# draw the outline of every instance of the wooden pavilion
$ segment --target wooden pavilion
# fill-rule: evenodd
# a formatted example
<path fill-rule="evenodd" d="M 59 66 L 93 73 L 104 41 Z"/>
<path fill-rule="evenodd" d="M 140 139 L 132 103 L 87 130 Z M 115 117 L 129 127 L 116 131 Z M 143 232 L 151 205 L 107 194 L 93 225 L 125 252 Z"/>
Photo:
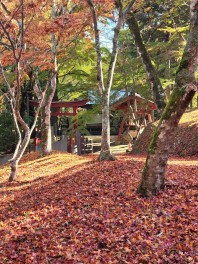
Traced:
<path fill-rule="evenodd" d="M 127 97 L 121 99 L 115 103 L 111 106 L 111 109 L 124 111 L 123 112 L 123 116 L 122 120 L 120 124 L 117 140 L 120 141 L 122 133 L 123 133 L 124 126 L 126 122 L 127 116 L 129 116 L 128 125 L 129 126 L 136 122 L 137 125 L 138 123 L 138 126 L 143 126 L 144 128 L 147 124 L 147 122 L 153 122 L 152 118 L 154 110 L 158 110 L 156 104 L 152 101 L 144 98 L 135 92 L 134 94 Z M 140 120 L 142 121 L 140 125 Z"/>

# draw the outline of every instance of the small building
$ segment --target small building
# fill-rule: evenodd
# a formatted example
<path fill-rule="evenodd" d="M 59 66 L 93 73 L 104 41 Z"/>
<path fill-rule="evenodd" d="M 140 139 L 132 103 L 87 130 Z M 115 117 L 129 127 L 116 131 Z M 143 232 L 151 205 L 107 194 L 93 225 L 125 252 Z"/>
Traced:
<path fill-rule="evenodd" d="M 144 98 L 140 95 L 136 93 L 134 93 L 134 94 L 127 97 L 122 98 L 118 101 L 115 103 L 111 105 L 111 110 L 112 109 L 124 112 L 123 113 L 122 121 L 120 123 L 117 139 L 119 141 L 121 140 L 121 136 L 123 132 L 125 127 L 127 127 L 128 133 L 132 136 L 130 137 L 135 138 L 141 133 L 148 123 L 153 121 L 154 113 L 154 111 L 158 109 L 157 108 L 156 104 L 152 101 Z"/>

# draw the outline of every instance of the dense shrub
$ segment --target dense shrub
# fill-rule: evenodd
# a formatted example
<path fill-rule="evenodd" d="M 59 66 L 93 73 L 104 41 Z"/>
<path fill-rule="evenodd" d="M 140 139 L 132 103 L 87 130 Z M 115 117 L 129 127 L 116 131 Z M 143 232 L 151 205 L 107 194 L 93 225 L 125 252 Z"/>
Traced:
<path fill-rule="evenodd" d="M 4 152 L 8 153 L 13 152 L 14 148 L 16 144 L 17 138 L 16 132 L 14 126 L 13 119 L 12 115 L 8 112 L 2 112 L 4 113 L 0 113 L 0 152 Z"/>

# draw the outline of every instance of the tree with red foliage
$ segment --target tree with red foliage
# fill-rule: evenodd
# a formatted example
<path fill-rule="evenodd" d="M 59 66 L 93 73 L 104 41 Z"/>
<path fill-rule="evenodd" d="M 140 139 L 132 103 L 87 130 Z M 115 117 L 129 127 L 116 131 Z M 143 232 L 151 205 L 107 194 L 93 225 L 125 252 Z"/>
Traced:
<path fill-rule="evenodd" d="M 30 4 L 25 5 L 24 1 L 20 0 L 17 4 L 16 1 L 11 1 L 5 5 L 1 1 L 0 21 L 1 51 L 2 53 L 0 65 L 0 69 L 2 77 L 8 90 L 4 93 L 4 97 L 8 100 L 12 111 L 14 122 L 18 136 L 18 141 L 13 156 L 10 160 L 11 173 L 10 174 L 9 181 L 15 180 L 17 176 L 17 172 L 18 164 L 27 147 L 33 130 L 36 124 L 40 108 L 42 104 L 49 83 L 48 81 L 45 88 L 42 92 L 34 82 L 33 88 L 35 95 L 39 101 L 39 105 L 35 114 L 34 121 L 31 129 L 21 115 L 20 110 L 20 106 L 21 94 L 25 79 L 27 76 L 26 72 L 29 68 L 29 64 L 28 60 L 32 57 L 32 53 L 27 49 L 26 37 L 29 32 L 29 27 L 36 12 L 40 6 L 35 9 L 35 6 Z M 12 66 L 15 77 L 15 80 L 11 85 L 6 75 L 5 68 L 11 66 Z"/>
<path fill-rule="evenodd" d="M 41 43 L 47 44 L 52 47 L 50 51 L 47 55 L 48 61 L 52 65 L 48 69 L 50 72 L 51 78 L 50 85 L 45 97 L 41 110 L 41 135 L 42 155 L 46 155 L 52 152 L 51 125 L 51 103 L 53 99 L 57 86 L 58 73 L 62 65 L 58 64 L 58 60 L 64 56 L 66 57 L 68 45 L 69 46 L 75 45 L 75 41 L 82 32 L 86 24 L 87 19 L 85 13 L 78 9 L 76 10 L 78 1 L 70 1 L 66 3 L 62 1 L 51 0 L 45 11 L 43 18 L 43 22 L 41 27 L 44 33 L 38 38 L 41 38 Z M 37 27 L 40 27 L 39 23 Z M 49 50 L 47 47 L 46 51 Z M 40 21 L 35 21 L 38 23 Z"/>
<path fill-rule="evenodd" d="M 48 154 L 52 151 L 51 142 L 51 128 L 50 121 L 51 113 L 50 109 L 52 100 L 56 89 L 56 82 L 58 69 L 57 62 L 57 55 L 60 57 L 67 53 L 66 49 L 70 44 L 75 42 L 76 37 L 82 32 L 82 28 L 86 25 L 86 17 L 79 11 L 75 13 L 73 9 L 76 5 L 76 1 L 70 1 L 70 11 L 68 11 L 65 4 L 60 2 L 56 6 L 56 1 L 52 0 L 44 2 L 36 2 L 26 3 L 22 1 L 9 1 L 9 3 L 1 1 L 0 20 L 0 34 L 1 39 L 0 46 L 2 52 L 1 63 L 1 73 L 8 90 L 5 94 L 10 103 L 19 139 L 13 158 L 10 161 L 11 170 L 10 181 L 15 180 L 17 176 L 17 170 L 18 164 L 29 142 L 31 134 L 36 124 L 40 108 L 41 108 L 43 140 L 43 154 Z M 22 117 L 20 111 L 20 106 L 21 94 L 25 80 L 30 77 L 33 84 L 32 88 L 39 102 L 39 106 L 36 112 L 34 122 L 31 129 Z M 48 75 L 45 88 L 39 87 L 36 77 L 35 71 L 46 71 Z M 7 66 L 12 66 L 16 79 L 11 86 L 5 72 Z"/>

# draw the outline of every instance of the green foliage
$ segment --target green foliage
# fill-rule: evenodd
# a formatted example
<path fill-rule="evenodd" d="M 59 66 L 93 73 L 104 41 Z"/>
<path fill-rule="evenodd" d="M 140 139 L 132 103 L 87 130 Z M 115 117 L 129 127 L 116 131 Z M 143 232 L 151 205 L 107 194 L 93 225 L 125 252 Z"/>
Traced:
<path fill-rule="evenodd" d="M 158 1 L 146 1 L 142 2 L 142 7 L 140 11 L 136 15 L 136 19 L 138 20 L 141 31 L 141 34 L 153 64 L 158 72 L 160 78 L 164 89 L 170 84 L 174 83 L 175 75 L 178 65 L 178 63 L 181 59 L 184 47 L 186 43 L 186 38 L 188 33 L 189 25 L 189 3 L 181 0 L 173 1 L 160 0 Z"/>
<path fill-rule="evenodd" d="M 113 90 L 117 92 L 119 96 L 120 90 L 125 91 L 127 97 L 127 93 L 136 92 L 147 98 L 150 98 L 150 89 L 149 85 L 147 81 L 147 77 L 141 60 L 138 54 L 130 32 L 128 29 L 123 29 L 120 33 L 119 41 L 119 45 L 120 51 L 119 51 L 113 85 Z M 116 93 L 114 96 L 115 97 Z"/>
<path fill-rule="evenodd" d="M 88 130 L 86 129 L 86 125 L 89 124 L 96 123 L 100 123 L 101 112 L 101 108 L 99 104 L 95 104 L 97 105 L 93 105 L 90 109 L 87 110 L 83 109 L 78 113 L 78 128 L 81 133 L 81 134 L 85 135 L 89 135 L 90 134 Z"/>
<path fill-rule="evenodd" d="M 120 124 L 122 120 L 123 116 L 123 112 L 121 111 L 111 111 L 110 126 L 111 130 L 111 134 L 113 135 L 117 135 L 119 130 Z"/>
<path fill-rule="evenodd" d="M 59 59 L 58 62 L 60 68 L 59 72 L 58 81 L 58 98 L 64 100 L 68 100 L 83 99 L 89 97 L 88 94 L 90 90 L 98 90 L 97 84 L 96 73 L 95 64 L 96 66 L 96 60 L 95 51 L 91 42 L 85 39 L 78 39 L 75 47 L 70 47 L 66 52 L 70 54 L 68 59 L 68 54 L 66 54 Z"/>
<path fill-rule="evenodd" d="M 0 152 L 11 152 L 13 151 L 16 144 L 17 138 L 13 122 L 13 118 L 11 114 L 8 112 L 2 112 L 0 115 Z"/>
<path fill-rule="evenodd" d="M 178 33 L 185 32 L 189 30 L 189 26 L 180 27 L 174 28 L 166 26 L 165 28 L 161 28 L 157 30 L 170 33 Z"/>

